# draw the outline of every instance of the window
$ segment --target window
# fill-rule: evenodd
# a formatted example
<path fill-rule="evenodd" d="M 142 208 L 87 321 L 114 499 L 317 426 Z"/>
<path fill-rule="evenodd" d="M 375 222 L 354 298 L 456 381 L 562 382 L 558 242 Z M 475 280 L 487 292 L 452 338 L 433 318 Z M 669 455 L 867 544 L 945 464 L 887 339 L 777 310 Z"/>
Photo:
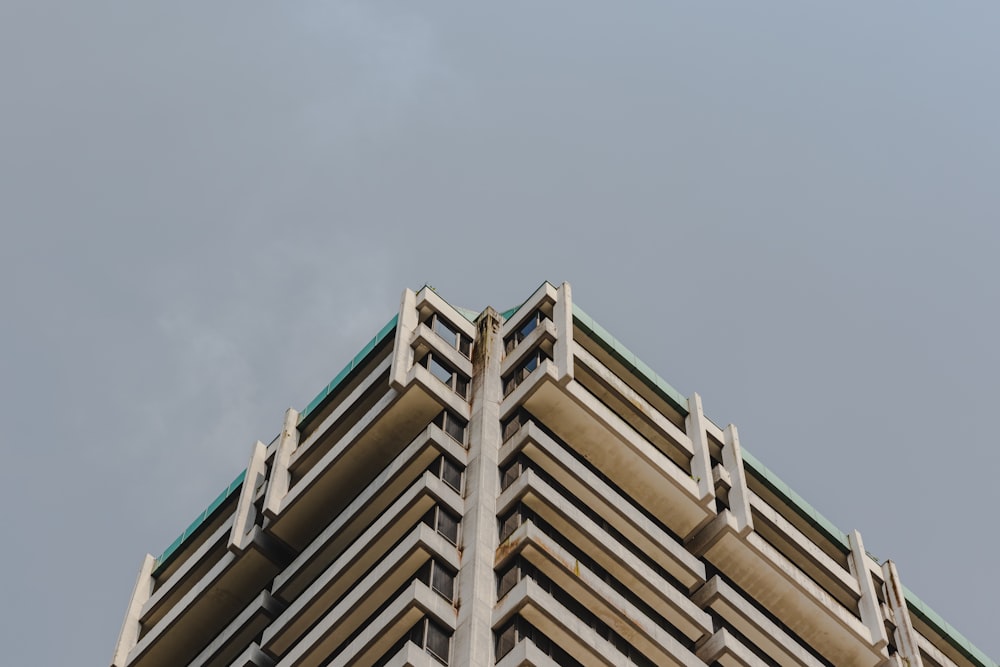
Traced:
<path fill-rule="evenodd" d="M 440 479 L 461 495 L 464 472 L 463 466 L 455 462 L 448 456 L 442 455 L 435 460 L 428 468 L 428 471 Z"/>
<path fill-rule="evenodd" d="M 434 419 L 433 423 L 458 442 L 464 445 L 466 438 L 466 422 L 448 411 L 443 411 Z"/>
<path fill-rule="evenodd" d="M 509 464 L 505 468 L 501 470 L 501 492 L 510 487 L 521 475 L 525 467 L 525 462 L 522 456 L 520 455 Z"/>
<path fill-rule="evenodd" d="M 515 647 L 518 642 L 525 639 L 530 641 L 544 654 L 552 658 L 554 662 L 562 667 L 583 667 L 581 663 L 576 660 L 518 614 L 502 628 L 495 633 L 495 647 L 496 657 L 498 661 Z"/>
<path fill-rule="evenodd" d="M 454 516 L 449 512 L 436 505 L 424 516 L 424 522 L 442 536 L 454 545 L 458 545 L 460 518 Z"/>
<path fill-rule="evenodd" d="M 518 329 L 504 340 L 505 353 L 510 353 L 516 346 L 542 323 L 546 318 L 542 311 L 538 310 L 525 320 Z"/>
<path fill-rule="evenodd" d="M 455 573 L 445 566 L 433 559 L 425 564 L 420 570 L 417 576 L 419 580 L 426 584 L 437 593 L 450 602 L 454 602 Z"/>
<path fill-rule="evenodd" d="M 445 364 L 432 353 L 427 353 L 418 363 L 426 368 L 437 378 L 444 384 L 464 398 L 468 398 L 469 379 L 465 377 Z"/>
<path fill-rule="evenodd" d="M 531 417 L 529 413 L 523 409 L 520 409 L 511 417 L 502 424 L 502 440 L 505 442 L 515 435 L 525 423 L 529 421 Z"/>
<path fill-rule="evenodd" d="M 423 322 L 430 328 L 440 337 L 466 357 L 471 359 L 472 340 L 453 325 L 437 313 L 433 313 Z"/>
<path fill-rule="evenodd" d="M 508 395 L 544 361 L 552 359 L 540 346 L 530 353 L 527 358 L 511 374 L 504 378 L 503 383 L 503 388 L 504 396 Z"/>
<path fill-rule="evenodd" d="M 411 630 L 409 634 L 409 640 L 418 646 L 424 649 L 443 664 L 448 665 L 450 650 L 450 636 L 447 630 L 431 619 L 424 617 Z"/>

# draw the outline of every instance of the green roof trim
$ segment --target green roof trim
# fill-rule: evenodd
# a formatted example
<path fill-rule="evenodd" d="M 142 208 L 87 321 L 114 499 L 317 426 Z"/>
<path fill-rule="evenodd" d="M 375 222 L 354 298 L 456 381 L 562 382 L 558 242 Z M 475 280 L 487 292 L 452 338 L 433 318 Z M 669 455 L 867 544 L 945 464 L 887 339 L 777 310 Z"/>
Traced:
<path fill-rule="evenodd" d="M 185 543 L 198 532 L 216 510 L 232 495 L 240 488 L 245 478 L 245 469 L 167 548 L 157 559 L 153 573 L 154 577 L 159 575 L 171 561 Z M 365 358 L 394 330 L 398 319 L 397 314 L 369 341 L 337 375 L 334 379 L 323 388 L 300 415 L 299 424 L 333 392 L 354 369 L 364 362 Z"/>
<path fill-rule="evenodd" d="M 215 499 L 185 530 L 156 560 L 152 576 L 157 577 L 173 559 L 183 544 L 190 538 L 197 534 L 214 512 L 241 488 L 247 471 L 243 470 L 226 489 L 221 492 Z"/>
<path fill-rule="evenodd" d="M 451 306 L 470 322 L 475 323 L 476 318 L 479 316 L 479 313 L 473 310 L 455 306 Z"/>
<path fill-rule="evenodd" d="M 974 645 L 958 631 L 908 589 L 903 585 L 904 594 L 908 608 L 918 617 L 933 628 L 950 644 L 971 661 L 982 667 L 1000 667 L 999 665 Z"/>
<path fill-rule="evenodd" d="M 682 395 L 614 337 L 605 329 L 582 310 L 579 306 L 573 303 L 573 316 L 575 323 L 579 326 L 606 351 L 635 374 L 650 388 L 669 403 L 683 415 L 688 415 L 688 405 L 687 398 Z"/>
<path fill-rule="evenodd" d="M 509 309 L 501 313 L 501 317 L 504 322 L 508 321 L 521 307 L 520 305 Z"/>
<path fill-rule="evenodd" d="M 395 329 L 398 319 L 398 314 L 392 317 L 389 321 L 352 359 L 314 398 L 300 414 L 299 419 L 299 425 L 328 397 L 332 394 L 350 373 L 365 361 L 366 357 Z"/>
<path fill-rule="evenodd" d="M 847 535 L 822 515 L 774 473 L 749 452 L 746 448 L 741 448 L 744 465 L 773 492 L 786 501 L 791 508 L 812 526 L 833 542 L 840 545 L 847 554 L 851 551 L 850 543 Z"/>

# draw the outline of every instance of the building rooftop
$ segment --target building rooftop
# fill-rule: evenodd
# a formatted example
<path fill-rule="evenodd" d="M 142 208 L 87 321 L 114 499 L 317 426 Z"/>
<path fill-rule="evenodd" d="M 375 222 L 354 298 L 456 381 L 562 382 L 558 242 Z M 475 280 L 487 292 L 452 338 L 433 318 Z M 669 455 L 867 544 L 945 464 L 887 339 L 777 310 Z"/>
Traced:
<path fill-rule="evenodd" d="M 688 400 L 612 335 L 574 302 L 572 310 L 573 323 L 599 344 L 601 348 L 684 417 L 689 411 Z M 846 554 L 852 553 L 848 535 L 837 527 L 748 451 L 742 447 L 743 464 L 748 474 L 789 507 L 807 524 Z M 391 341 L 397 325 L 398 315 L 394 315 L 316 395 L 300 412 L 299 425 L 307 422 L 313 413 L 347 381 L 357 369 L 364 367 L 367 361 L 384 342 Z M 239 493 L 246 475 L 245 469 L 227 486 L 155 560 L 152 573 L 154 577 L 168 568 L 174 558 L 188 542 L 195 539 L 206 527 L 210 526 L 218 511 Z M 907 588 L 905 592 L 906 604 L 912 613 L 974 664 L 984 667 L 1000 667 Z M 505 321 L 515 318 L 524 304 L 501 312 L 501 318 Z M 473 323 L 479 314 L 469 309 L 456 308 L 456 310 Z M 880 565 L 879 559 L 869 553 L 868 558 Z"/>

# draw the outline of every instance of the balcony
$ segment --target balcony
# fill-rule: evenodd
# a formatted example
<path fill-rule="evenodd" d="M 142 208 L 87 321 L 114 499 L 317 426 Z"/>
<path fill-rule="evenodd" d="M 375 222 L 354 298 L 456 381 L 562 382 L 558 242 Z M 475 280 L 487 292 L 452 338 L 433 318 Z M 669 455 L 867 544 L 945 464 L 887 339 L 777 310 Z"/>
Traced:
<path fill-rule="evenodd" d="M 335 604 L 327 607 L 330 596 L 321 594 L 330 587 L 326 575 L 315 583 L 263 634 L 262 649 L 280 655 L 282 666 L 317 667 L 324 663 L 382 607 L 382 603 L 414 577 L 422 566 L 431 558 L 440 559 L 456 571 L 459 567 L 457 549 L 423 523 L 413 530 Z M 431 589 L 419 581 L 404 588 L 403 597 L 415 591 L 414 586 L 423 586 L 429 593 Z M 371 635 L 373 629 L 369 625 L 354 640 Z M 340 572 L 332 572 L 328 579 L 335 580 Z M 437 593 L 430 593 L 450 607 Z M 374 654 L 373 659 L 385 652 L 387 645 L 381 653 Z"/>
<path fill-rule="evenodd" d="M 792 667 L 824 667 L 822 663 L 779 626 L 766 616 L 725 581 L 717 576 L 711 579 L 698 591 L 692 597 L 692 602 L 705 609 L 712 609 L 741 634 L 780 664 Z M 706 655 L 699 651 L 699 656 L 708 661 L 706 656 L 714 651 L 703 647 Z"/>
<path fill-rule="evenodd" d="M 597 631 L 585 623 L 530 578 L 524 578 L 501 599 L 493 613 L 493 629 L 500 628 L 515 615 L 519 615 L 542 632 L 580 663 L 590 666 L 618 667 L 628 664 L 628 658 L 611 642 L 599 635 Z M 705 667 L 699 659 L 682 656 L 672 656 L 660 664 L 666 666 Z"/>
<path fill-rule="evenodd" d="M 503 569 L 503 562 L 518 553 L 564 591 L 641 653 L 659 664 L 666 664 L 673 660 L 680 660 L 685 664 L 696 664 L 695 656 L 664 629 L 628 600 L 611 584 L 590 570 L 537 526 L 530 522 L 519 527 L 501 550 L 503 559 L 498 565 L 498 569 Z M 683 630 L 697 638 L 711 633 L 711 619 L 684 598 L 680 598 L 691 607 L 683 615 L 674 607 L 666 609 L 671 617 L 668 622 L 680 619 Z M 658 612 L 666 606 L 662 595 L 656 600 L 645 599 Z M 632 590 L 640 597 L 645 598 L 646 589 Z M 692 628 L 692 616 L 701 627 Z M 624 586 L 629 587 L 629 582 L 621 581 Z"/>
<path fill-rule="evenodd" d="M 229 667 L 241 652 L 246 654 L 243 665 L 261 651 L 252 651 L 258 647 L 252 642 L 285 607 L 266 591 L 262 591 L 218 636 L 214 641 L 189 663 L 188 667 Z M 258 662 L 250 662 L 247 664 L 260 664 L 258 655 Z"/>
<path fill-rule="evenodd" d="M 750 596 L 766 607 L 789 628 L 831 662 L 860 667 L 880 665 L 885 658 L 881 648 L 875 644 L 870 632 L 855 613 L 847 608 L 755 531 L 741 537 L 735 517 L 725 509 L 689 545 L 693 552 L 706 558 Z"/>
<path fill-rule="evenodd" d="M 355 637 L 328 663 L 328 667 L 370 667 L 393 646 L 399 642 L 422 617 L 430 617 L 453 633 L 457 625 L 457 612 L 453 605 L 445 600 L 422 582 L 414 581 L 400 593 L 368 623 L 364 631 Z M 308 663 L 288 662 L 289 666 Z M 433 661 L 436 667 L 440 662 Z M 421 667 L 422 663 L 414 662 Z"/>
<path fill-rule="evenodd" d="M 704 498 L 699 497 L 698 482 L 666 455 L 646 439 L 574 379 L 562 386 L 554 362 L 545 361 L 501 403 L 501 416 L 506 419 L 522 406 L 578 453 L 603 472 L 628 495 L 638 500 L 676 534 L 685 538 L 714 516 L 714 507 L 710 507 L 711 496 Z"/>
<path fill-rule="evenodd" d="M 705 582 L 705 566 L 669 534 L 586 466 L 575 458 L 534 423 L 529 422 L 522 425 L 517 433 L 502 446 L 500 453 L 501 467 L 519 453 L 523 453 L 537 466 L 566 489 L 581 504 L 591 509 L 690 591 Z"/>
<path fill-rule="evenodd" d="M 456 547 L 419 521 L 437 502 L 443 502 L 460 516 L 462 502 L 458 495 L 438 480 L 426 473 L 373 524 L 333 562 L 321 570 L 319 576 L 292 601 L 288 608 L 268 629 L 264 636 L 264 648 L 278 655 L 282 654 L 335 603 L 368 571 L 380 561 L 387 563 L 400 562 L 411 557 L 419 549 L 429 553 L 431 548 L 442 558 L 450 556 L 458 570 Z M 295 576 L 295 571 L 275 582 L 276 593 L 284 590 L 283 584 Z M 402 542 L 398 540 L 409 533 Z"/>
<path fill-rule="evenodd" d="M 709 616 L 688 600 L 686 595 L 660 576 L 644 562 L 575 507 L 576 503 L 565 498 L 532 471 L 528 470 L 498 498 L 498 515 L 507 512 L 518 502 L 522 503 L 567 540 L 577 545 L 602 568 L 613 573 L 618 580 L 691 641 L 696 641 L 709 635 L 713 630 Z M 539 537 L 543 533 L 529 523 L 520 527 L 500 545 L 497 554 L 497 566 L 511 554 L 526 549 L 526 544 L 542 542 L 541 553 L 554 553 L 560 549 L 550 545 L 551 537 Z"/>
<path fill-rule="evenodd" d="M 437 499 L 450 504 L 456 493 L 434 495 L 441 483 L 435 484 L 421 474 L 438 457 L 444 453 L 464 465 L 468 454 L 463 446 L 434 425 L 430 425 L 378 474 L 372 482 L 339 514 L 323 530 L 274 581 L 273 593 L 281 599 L 292 600 L 358 537 L 382 516 L 384 521 L 387 508 L 409 487 L 413 494 L 422 494 L 423 500 L 414 495 L 414 502 L 425 512 Z M 460 501 L 456 513 L 462 514 Z M 413 522 L 407 519 L 407 529 Z"/>

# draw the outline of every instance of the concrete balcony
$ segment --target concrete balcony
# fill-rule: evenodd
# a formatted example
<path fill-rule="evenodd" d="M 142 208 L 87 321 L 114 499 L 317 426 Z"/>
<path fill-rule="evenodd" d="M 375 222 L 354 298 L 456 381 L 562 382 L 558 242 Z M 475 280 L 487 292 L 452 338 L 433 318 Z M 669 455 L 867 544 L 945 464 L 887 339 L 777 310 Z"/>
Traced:
<path fill-rule="evenodd" d="M 500 417 L 505 418 L 522 405 L 566 443 L 605 474 L 626 493 L 663 521 L 674 533 L 684 538 L 709 521 L 715 515 L 711 497 L 700 498 L 697 481 L 604 404 L 578 382 L 570 379 L 563 387 L 554 363 L 545 361 L 502 401 Z"/>
<path fill-rule="evenodd" d="M 388 516 L 402 520 L 401 531 L 412 526 L 414 512 L 427 511 L 436 500 L 452 507 L 458 496 L 453 490 L 438 492 L 442 485 L 440 481 L 423 473 L 438 456 L 445 453 L 465 466 L 468 451 L 434 424 L 430 425 L 391 462 L 374 479 L 299 555 L 275 580 L 272 590 L 275 596 L 284 600 L 293 600 L 365 531 L 378 520 L 389 529 Z M 409 488 L 408 496 L 414 505 L 403 516 L 386 510 L 391 504 L 399 505 L 399 497 Z M 459 516 L 462 512 L 461 498 L 453 509 Z"/>
<path fill-rule="evenodd" d="M 496 662 L 496 667 L 559 667 L 558 663 L 544 653 L 529 640 L 525 639 L 517 643 L 514 648 Z"/>
<path fill-rule="evenodd" d="M 575 458 L 534 423 L 528 422 L 502 447 L 499 455 L 501 467 L 520 452 L 565 488 L 582 505 L 590 508 L 636 547 L 660 566 L 690 591 L 705 582 L 705 566 L 675 539 L 639 510 L 616 490 Z"/>
<path fill-rule="evenodd" d="M 690 437 L 648 401 L 621 376 L 615 374 L 596 357 L 578 343 L 572 345 L 574 357 L 574 378 L 604 404 L 608 406 L 635 430 L 683 469 L 690 469 L 690 461 L 694 452 Z"/>
<path fill-rule="evenodd" d="M 661 665 L 678 660 L 683 664 L 698 664 L 694 655 L 612 586 L 582 564 L 535 525 L 530 522 L 521 526 L 501 549 L 504 559 L 519 553 L 560 588 L 586 607 L 594 615 L 620 635 L 639 652 Z M 695 631 L 699 638 L 711 632 L 711 619 L 691 604 L 691 612 L 699 615 L 703 627 Z M 685 627 L 692 625 L 690 618 L 683 618 Z"/>
<path fill-rule="evenodd" d="M 717 613 L 751 642 L 776 660 L 779 664 L 791 667 L 823 667 L 822 663 L 779 626 L 761 612 L 738 592 L 723 580 L 717 576 L 711 579 L 692 596 L 692 602 L 705 609 L 711 609 Z M 706 655 L 713 651 L 705 649 Z M 705 659 L 700 650 L 699 655 Z"/>
<path fill-rule="evenodd" d="M 765 662 L 746 647 L 730 632 L 723 628 L 717 632 L 703 645 L 697 651 L 697 656 L 707 664 L 717 664 L 723 667 L 768 667 L 768 663 Z"/>
<path fill-rule="evenodd" d="M 385 667 L 441 667 L 441 663 L 438 661 L 427 652 L 411 642 L 406 642 L 402 648 L 385 664 Z"/>
<path fill-rule="evenodd" d="M 530 578 L 522 580 L 499 601 L 493 616 L 493 628 L 500 628 L 517 613 L 578 661 L 589 666 L 603 665 L 607 667 L 618 667 L 628 664 L 628 658 L 610 642 L 602 637 L 592 628 L 572 613 Z M 665 666 L 704 667 L 704 663 L 696 659 L 692 660 L 682 657 L 672 656 L 660 664 Z"/>
<path fill-rule="evenodd" d="M 595 523 L 576 507 L 576 503 L 565 498 L 529 469 L 499 497 L 497 506 L 501 514 L 520 500 L 562 536 L 576 544 L 604 569 L 613 573 L 620 582 L 638 595 L 654 610 L 693 642 L 711 634 L 713 628 L 709 617 L 686 597 L 684 592 L 677 589 Z M 522 526 L 499 547 L 497 553 L 497 567 L 512 553 L 518 552 L 530 545 L 541 546 L 542 553 L 562 552 L 549 537 L 538 537 L 542 532 L 529 523 Z M 529 549 L 525 555 L 534 554 L 536 550 Z"/>
<path fill-rule="evenodd" d="M 228 663 L 228 667 L 274 667 L 274 660 L 262 652 L 256 644 L 252 644 L 232 662 Z"/>
<path fill-rule="evenodd" d="M 407 634 L 414 624 L 424 616 L 428 616 L 453 633 L 457 624 L 457 615 L 455 607 L 420 581 L 413 582 L 376 616 L 368 622 L 364 631 L 350 641 L 336 657 L 328 663 L 329 667 L 370 667 Z M 278 664 L 282 667 L 289 667 L 300 664 L 323 664 L 319 663 L 300 663 L 283 659 Z M 441 665 L 435 661 L 431 665 Z"/>
<path fill-rule="evenodd" d="M 557 335 L 554 323 L 548 319 L 544 319 L 505 356 L 501 365 L 500 376 L 505 376 L 527 359 L 532 350 L 540 346 L 551 355 Z"/>
<path fill-rule="evenodd" d="M 853 610 L 847 609 L 796 565 L 754 531 L 741 537 L 735 517 L 726 509 L 688 544 L 694 553 L 702 555 L 747 593 L 768 609 L 804 641 L 833 663 L 863 667 L 873 667 L 882 663 L 885 658 L 880 647 L 875 644 L 870 632 Z"/>
<path fill-rule="evenodd" d="M 316 517 L 336 517 L 385 468 L 385 462 L 394 459 L 445 407 L 468 421 L 470 406 L 422 366 L 412 366 L 405 387 L 400 391 L 387 388 L 382 398 L 337 441 L 329 445 L 326 452 L 299 478 L 296 463 L 324 441 L 321 434 L 312 436 L 300 445 L 292 456 L 289 465 L 293 481 L 268 529 L 274 535 L 297 550 L 304 549 L 324 525 Z"/>
<path fill-rule="evenodd" d="M 304 592 L 264 633 L 261 644 L 262 648 L 269 653 L 282 656 L 281 665 L 320 665 L 373 614 L 391 594 L 413 578 L 421 566 L 431 558 L 436 558 L 458 571 L 459 565 L 457 548 L 421 522 L 377 563 L 367 562 L 357 563 L 358 554 L 346 554 Z M 368 573 L 359 580 L 353 576 L 369 568 Z"/>
<path fill-rule="evenodd" d="M 266 591 L 262 591 L 255 600 L 248 605 L 196 658 L 189 663 L 188 667 L 228 667 L 242 653 L 248 653 L 248 646 L 260 649 L 252 642 L 285 607 Z"/>
<path fill-rule="evenodd" d="M 224 549 L 219 553 L 217 546 L 220 539 L 226 544 L 229 533 L 225 524 L 212 539 L 203 545 L 204 553 L 193 556 L 183 565 L 202 574 L 185 578 L 180 570 L 175 575 L 176 586 L 165 588 L 148 600 L 139 620 L 148 630 L 128 653 L 126 664 L 130 667 L 170 667 L 188 662 L 207 646 L 257 596 L 280 569 L 281 554 L 275 552 L 272 544 L 256 525 L 247 536 L 248 548 L 240 553 Z M 176 601 L 172 594 L 182 583 L 185 590 Z"/>
<path fill-rule="evenodd" d="M 765 540 L 772 545 L 843 605 L 849 609 L 857 609 L 861 594 L 857 578 L 848 571 L 845 557 L 843 564 L 831 557 L 759 496 L 751 491 L 749 497 L 754 529 Z"/>

